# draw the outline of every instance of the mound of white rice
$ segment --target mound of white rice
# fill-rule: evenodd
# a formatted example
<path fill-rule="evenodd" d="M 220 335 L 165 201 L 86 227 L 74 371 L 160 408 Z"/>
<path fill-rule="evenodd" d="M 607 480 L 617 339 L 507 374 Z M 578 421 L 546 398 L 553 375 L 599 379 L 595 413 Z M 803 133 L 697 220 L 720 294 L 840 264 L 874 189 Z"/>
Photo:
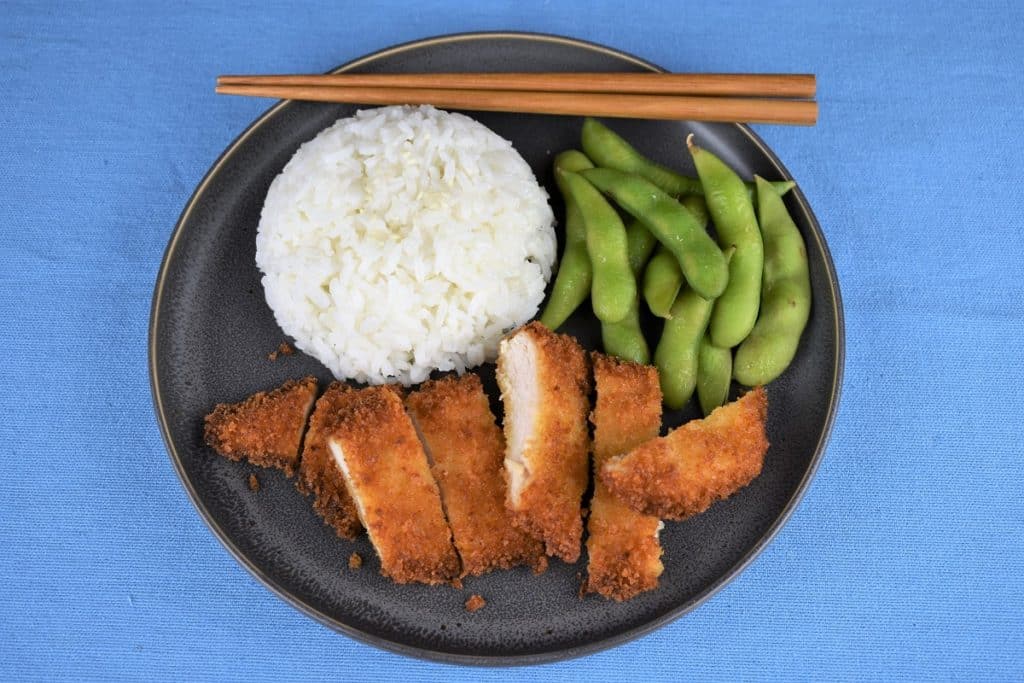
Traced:
<path fill-rule="evenodd" d="M 532 318 L 540 305 L 556 254 L 552 211 L 530 168 L 510 143 L 473 119 L 428 107 L 393 107 L 359 111 L 354 117 L 342 119 L 302 146 L 270 186 L 257 232 L 256 257 L 268 303 L 280 325 L 300 349 L 324 363 L 336 377 L 374 384 L 397 381 L 407 385 L 423 381 L 433 369 L 462 371 L 495 357 L 500 336 Z"/>

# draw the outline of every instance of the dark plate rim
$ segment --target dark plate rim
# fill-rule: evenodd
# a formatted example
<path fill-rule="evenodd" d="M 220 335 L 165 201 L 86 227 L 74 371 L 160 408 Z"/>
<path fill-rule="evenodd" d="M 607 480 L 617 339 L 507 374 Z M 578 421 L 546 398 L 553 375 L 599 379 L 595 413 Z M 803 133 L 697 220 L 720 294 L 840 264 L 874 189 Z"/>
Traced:
<path fill-rule="evenodd" d="M 845 327 L 842 303 L 835 266 L 818 222 L 798 185 L 792 197 L 807 217 L 813 237 L 821 251 L 834 302 L 836 351 L 832 388 L 825 424 L 806 472 L 779 516 L 740 561 L 692 600 L 646 623 L 610 637 L 579 646 L 526 655 L 464 655 L 406 645 L 362 631 L 322 613 L 289 593 L 249 560 L 211 516 L 191 484 L 172 439 L 163 403 L 158 375 L 156 341 L 165 280 L 177 246 L 195 205 L 223 164 L 257 128 L 280 110 L 290 105 L 290 101 L 280 101 L 254 120 L 221 154 L 206 173 L 186 204 L 176 223 L 163 256 L 155 284 L 151 307 L 148 340 L 148 365 L 154 409 L 165 445 L 179 479 L 206 525 L 237 562 L 267 588 L 291 606 L 329 628 L 369 645 L 406 656 L 452 664 L 483 666 L 515 666 L 543 664 L 575 658 L 614 647 L 646 635 L 697 608 L 744 571 L 774 538 L 789 519 L 809 487 L 823 457 L 838 411 L 845 360 Z M 328 73 L 345 72 L 394 53 L 445 43 L 510 39 L 565 44 L 614 56 L 654 72 L 665 72 L 663 68 L 633 55 L 592 42 L 550 34 L 512 31 L 489 31 L 450 34 L 406 42 L 374 52 L 339 66 Z M 784 179 L 792 179 L 791 175 L 775 154 L 747 125 L 736 123 L 736 127 L 765 155 Z"/>

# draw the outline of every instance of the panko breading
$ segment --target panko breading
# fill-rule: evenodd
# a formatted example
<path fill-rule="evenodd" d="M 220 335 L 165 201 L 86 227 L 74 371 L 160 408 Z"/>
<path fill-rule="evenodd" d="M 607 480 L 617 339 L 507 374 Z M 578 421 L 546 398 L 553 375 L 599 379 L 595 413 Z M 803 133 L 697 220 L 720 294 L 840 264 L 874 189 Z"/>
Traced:
<path fill-rule="evenodd" d="M 505 408 L 504 429 L 507 443 L 505 461 L 508 484 L 507 506 L 517 526 L 543 542 L 547 553 L 571 564 L 579 559 L 582 532 L 581 499 L 588 482 L 588 433 L 586 421 L 590 381 L 586 353 L 571 337 L 554 333 L 535 320 L 502 340 L 497 363 L 497 379 Z"/>
<path fill-rule="evenodd" d="M 421 388 L 406 398 L 406 406 L 424 443 L 462 563 L 463 576 L 483 574 L 494 569 L 504 569 L 523 564 L 536 566 L 544 551 L 539 542 L 511 524 L 511 516 L 504 506 L 506 485 L 503 476 L 504 439 L 496 423 L 480 381 L 476 374 L 465 374 L 461 378 L 449 377 L 424 383 Z"/>
<path fill-rule="evenodd" d="M 298 464 L 300 447 L 305 426 L 316 397 L 317 380 L 311 376 L 298 381 L 289 381 L 273 391 L 256 393 L 239 404 L 218 404 L 205 419 L 205 442 L 222 456 L 235 461 L 246 459 L 257 466 L 280 468 L 289 477 L 293 475 Z"/>
<path fill-rule="evenodd" d="M 353 540 L 362 529 L 355 504 L 348 492 L 344 479 L 327 446 L 326 440 L 335 425 L 347 399 L 355 392 L 344 383 L 336 382 L 331 384 L 317 402 L 311 417 L 302 452 L 297 486 L 304 494 L 313 494 L 313 509 L 323 518 L 324 522 L 333 527 L 339 537 Z"/>
<path fill-rule="evenodd" d="M 636 511 L 673 520 L 681 520 L 704 511 L 713 503 L 731 495 L 748 484 L 760 474 L 768 444 L 765 428 L 767 416 L 767 397 L 764 388 L 759 386 L 734 402 L 718 408 L 705 418 L 686 423 L 664 437 L 651 440 L 625 454 L 608 460 L 600 469 L 600 478 L 613 494 Z"/>
<path fill-rule="evenodd" d="M 594 491 L 590 506 L 587 543 L 588 557 L 586 589 L 617 601 L 627 600 L 642 592 L 656 588 L 663 568 L 660 558 L 662 551 L 658 537 L 662 524 L 658 518 L 636 512 L 614 497 L 599 479 L 595 479 Z M 591 356 L 597 397 L 591 419 L 594 426 L 594 469 L 596 473 L 604 462 L 658 436 L 661 424 L 662 398 L 657 371 L 654 367 L 623 361 L 594 352 Z"/>
<path fill-rule="evenodd" d="M 438 489 L 411 420 L 404 411 L 399 393 L 387 387 L 379 386 L 351 392 L 342 403 L 337 419 L 327 438 L 328 448 L 344 477 L 349 492 L 356 505 L 359 516 L 381 561 L 381 572 L 399 583 L 416 582 L 434 584 L 451 581 L 459 574 L 460 565 L 443 511 Z"/>

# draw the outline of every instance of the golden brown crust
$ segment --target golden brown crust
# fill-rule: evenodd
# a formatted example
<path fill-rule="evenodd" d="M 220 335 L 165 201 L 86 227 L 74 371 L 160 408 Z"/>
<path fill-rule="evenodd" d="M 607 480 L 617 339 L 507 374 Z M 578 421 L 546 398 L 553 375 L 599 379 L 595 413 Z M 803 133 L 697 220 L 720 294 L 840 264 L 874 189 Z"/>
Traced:
<path fill-rule="evenodd" d="M 341 407 L 338 418 L 328 437 L 328 446 L 333 458 L 343 458 L 348 470 L 346 484 L 360 512 L 360 517 L 381 560 L 381 573 L 399 583 L 417 582 L 435 584 L 450 581 L 459 574 L 460 564 L 452 543 L 451 532 L 445 519 L 437 486 L 430 472 L 427 459 L 410 420 L 404 411 L 398 393 L 385 387 L 372 387 L 353 392 Z"/>
<path fill-rule="evenodd" d="M 362 528 L 355 505 L 348 492 L 343 477 L 327 447 L 326 438 L 336 423 L 346 401 L 355 391 L 341 382 L 333 382 L 317 402 L 311 417 L 305 439 L 296 486 L 304 494 L 313 494 L 313 509 L 323 518 L 324 522 L 334 528 L 338 536 L 350 540 L 356 538 Z"/>
<path fill-rule="evenodd" d="M 298 464 L 300 446 L 307 419 L 316 397 L 317 381 L 311 376 L 298 381 L 291 380 L 271 391 L 254 394 L 242 402 L 234 404 L 218 404 L 205 419 L 205 442 L 221 455 L 235 461 L 246 459 L 257 466 L 280 468 L 288 476 L 292 476 Z"/>
<path fill-rule="evenodd" d="M 660 558 L 662 551 L 657 535 L 661 525 L 659 518 L 638 513 L 614 497 L 598 478 L 595 483 L 588 521 L 588 557 L 586 590 L 617 601 L 629 600 L 642 592 L 656 588 L 663 568 Z M 661 425 L 662 398 L 657 371 L 654 367 L 635 364 L 593 352 L 591 356 L 597 397 L 591 419 L 594 426 L 594 462 L 595 474 L 605 461 L 657 436 Z"/>
<path fill-rule="evenodd" d="M 419 390 L 406 397 L 406 407 L 417 427 L 432 461 L 431 470 L 439 487 L 446 514 L 462 561 L 463 575 L 478 575 L 496 569 L 503 569 L 524 564 L 536 565 L 544 551 L 540 543 L 511 524 L 510 516 L 504 507 L 505 487 L 502 472 L 504 441 L 478 377 L 470 373 L 459 378 L 449 377 L 424 383 Z"/>
<path fill-rule="evenodd" d="M 763 387 L 758 387 L 734 402 L 716 409 L 707 418 L 686 423 L 666 436 L 648 441 L 626 454 L 612 458 L 601 467 L 600 478 L 613 494 L 636 511 L 678 521 L 704 511 L 713 503 L 729 496 L 748 484 L 760 474 L 768 444 L 765 428 L 767 413 L 767 397 Z"/>
<path fill-rule="evenodd" d="M 552 332 L 535 320 L 516 331 L 503 341 L 499 352 L 497 378 L 505 405 L 505 435 L 510 439 L 512 421 L 517 417 L 510 414 L 508 397 L 517 389 L 507 375 L 504 356 L 509 339 L 525 334 L 534 347 L 537 361 L 537 387 L 539 407 L 524 454 L 529 463 L 529 473 L 518 501 L 506 498 L 506 505 L 512 511 L 514 524 L 544 542 L 547 554 L 572 564 L 579 559 L 583 526 L 582 522 L 581 499 L 588 482 L 588 462 L 589 440 L 586 419 L 589 408 L 590 375 L 586 353 L 572 337 Z"/>

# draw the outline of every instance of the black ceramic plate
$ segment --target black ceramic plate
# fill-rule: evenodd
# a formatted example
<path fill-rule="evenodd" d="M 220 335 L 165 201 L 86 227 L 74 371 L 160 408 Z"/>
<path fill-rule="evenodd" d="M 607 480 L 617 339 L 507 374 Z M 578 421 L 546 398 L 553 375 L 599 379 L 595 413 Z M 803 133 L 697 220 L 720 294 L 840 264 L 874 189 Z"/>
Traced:
<path fill-rule="evenodd" d="M 809 482 L 821 456 L 837 407 L 843 359 L 843 325 L 836 277 L 823 236 L 801 192 L 792 192 L 786 201 L 807 242 L 814 296 L 812 315 L 794 364 L 770 387 L 769 450 L 762 475 L 742 492 L 686 523 L 668 523 L 662 534 L 665 571 L 658 589 L 621 605 L 595 596 L 577 598 L 577 572 L 585 572 L 585 557 L 572 567 L 553 560 L 549 572 L 537 577 L 524 568 L 466 580 L 464 589 L 397 585 L 383 578 L 369 541 L 343 542 L 313 512 L 311 506 L 279 472 L 260 470 L 261 491 L 250 492 L 246 479 L 256 468 L 220 459 L 202 444 L 202 419 L 215 403 L 240 400 L 249 394 L 310 373 L 328 382 L 329 371 L 302 353 L 270 362 L 266 356 L 285 338 L 265 303 L 254 258 L 255 231 L 266 190 L 299 145 L 340 117 L 354 113 L 352 106 L 289 102 L 276 105 L 249 127 L 212 167 L 185 208 L 169 244 L 155 289 L 150 332 L 150 370 L 157 415 L 172 459 L 184 485 L 204 520 L 237 560 L 278 595 L 317 620 L 359 640 L 408 655 L 472 664 L 534 663 L 576 656 L 621 643 L 666 623 L 700 604 L 747 565 L 783 524 Z M 658 67 L 610 49 L 563 38 L 504 33 L 449 36 L 398 46 L 352 62 L 338 71 L 389 72 L 525 71 L 645 71 Z M 683 141 L 688 132 L 749 179 L 755 172 L 772 180 L 790 177 L 780 162 L 748 128 L 738 125 L 621 120 L 608 122 L 647 155 L 673 167 L 692 170 Z M 474 113 L 474 117 L 513 143 L 556 199 L 550 168 L 553 154 L 579 145 L 580 118 Z M 577 314 L 564 328 L 591 349 L 599 339 L 599 330 L 588 309 Z M 462 605 L 472 592 L 486 597 L 486 608 L 470 615 Z M 694 408 L 666 416 L 667 427 L 697 416 Z M 355 550 L 366 560 L 360 572 L 346 569 L 348 556 Z M 483 372 L 493 392 L 492 369 Z M 650 335 L 658 333 L 654 321 L 647 320 Z"/>

